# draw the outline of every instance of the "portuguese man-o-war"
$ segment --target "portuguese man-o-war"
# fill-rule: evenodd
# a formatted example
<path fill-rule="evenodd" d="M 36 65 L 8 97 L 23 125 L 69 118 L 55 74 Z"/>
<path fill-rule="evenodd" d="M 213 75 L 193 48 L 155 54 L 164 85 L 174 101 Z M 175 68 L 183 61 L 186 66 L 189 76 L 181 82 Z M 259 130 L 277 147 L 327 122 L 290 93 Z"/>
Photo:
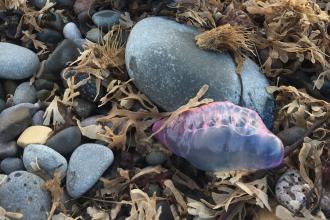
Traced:
<path fill-rule="evenodd" d="M 206 171 L 256 170 L 265 169 L 276 167 L 282 163 L 284 153 L 283 149 L 283 145 L 279 138 L 272 133 L 267 129 L 259 115 L 253 110 L 235 105 L 227 101 L 222 102 L 214 102 L 183 112 L 156 134 L 155 137 L 159 141 L 175 154 L 186 159 L 197 168 Z M 156 133 L 167 119 L 163 119 L 154 123 L 152 130 Z"/>

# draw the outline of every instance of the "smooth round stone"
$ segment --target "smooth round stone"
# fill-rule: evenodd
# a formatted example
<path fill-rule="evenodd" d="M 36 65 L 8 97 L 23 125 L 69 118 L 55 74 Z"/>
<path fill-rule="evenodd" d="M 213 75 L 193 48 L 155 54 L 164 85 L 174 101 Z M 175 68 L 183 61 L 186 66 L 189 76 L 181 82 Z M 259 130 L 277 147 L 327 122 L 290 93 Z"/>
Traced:
<path fill-rule="evenodd" d="M 46 144 L 48 146 L 61 154 L 68 154 L 75 150 L 80 144 L 81 142 L 81 133 L 79 128 L 75 126 L 71 127 L 68 127 L 57 133 L 48 140 Z"/>
<path fill-rule="evenodd" d="M 87 39 L 95 43 L 99 43 L 103 42 L 103 38 L 104 34 L 102 31 L 97 28 L 94 28 L 90 30 L 86 33 L 86 39 Z"/>
<path fill-rule="evenodd" d="M 65 38 L 73 40 L 77 39 L 81 39 L 82 37 L 81 33 L 79 29 L 75 23 L 71 22 L 70 22 L 66 24 L 63 29 L 63 34 Z"/>
<path fill-rule="evenodd" d="M 69 195 L 74 198 L 77 198 L 81 196 L 89 190 L 95 184 L 105 171 L 112 163 L 114 159 L 114 155 L 110 149 L 102 145 L 96 144 L 89 144 L 84 144 L 78 147 L 72 154 L 69 162 L 66 181 L 66 187 Z"/>
<path fill-rule="evenodd" d="M 17 141 L 17 145 L 21 147 L 25 147 L 30 144 L 45 144 L 47 140 L 53 132 L 51 128 L 45 126 L 35 125 L 37 126 L 32 126 L 27 128 L 20 136 Z"/>
<path fill-rule="evenodd" d="M 66 174 L 67 168 L 67 162 L 65 158 L 60 154 L 54 150 L 45 145 L 33 144 L 29 144 L 24 150 L 23 157 L 23 161 L 26 169 L 30 172 L 35 172 L 30 164 L 37 163 L 39 167 L 43 170 L 47 172 L 47 174 L 51 176 L 52 178 L 55 172 L 59 172 L 60 173 L 62 178 L 64 178 Z"/>
<path fill-rule="evenodd" d="M 73 41 L 69 39 L 65 39 L 59 44 L 53 52 L 48 58 L 45 64 L 45 68 L 47 72 L 55 74 L 59 74 L 67 65 L 68 62 L 73 61 L 79 56 L 79 53 L 77 45 Z"/>
<path fill-rule="evenodd" d="M 47 28 L 45 28 L 41 30 L 43 31 L 37 33 L 37 39 L 45 43 L 53 44 L 57 44 L 63 40 L 63 38 L 62 34 L 57 31 Z"/>
<path fill-rule="evenodd" d="M 76 112 L 81 118 L 85 118 L 89 116 L 93 113 L 96 108 L 96 105 L 93 103 L 80 98 L 76 98 L 74 101 L 73 105 L 75 106 L 74 108 Z"/>
<path fill-rule="evenodd" d="M 36 112 L 39 107 L 37 104 L 23 103 L 22 103 L 6 109 L 1 112 L 0 115 L 0 142 L 4 142 L 9 141 L 13 139 L 27 128 L 32 122 L 32 115 Z"/>
<path fill-rule="evenodd" d="M 30 77 L 35 73 L 36 73 L 39 66 L 39 59 L 37 55 L 32 51 L 23 47 L 10 43 L 0 42 L 0 78 L 7 79 L 12 79 L 17 80 L 24 79 Z"/>
<path fill-rule="evenodd" d="M 6 142 L 0 143 L 0 160 L 3 159 L 7 158 L 8 157 L 14 157 L 16 156 L 18 151 L 18 147 L 16 143 L 16 141 L 9 141 L 11 142 Z"/>
<path fill-rule="evenodd" d="M 9 174 L 15 171 L 24 170 L 25 170 L 23 162 L 20 158 L 7 158 L 2 161 L 1 162 L 1 166 L 0 164 L 1 169 L 5 174 Z"/>
<path fill-rule="evenodd" d="M 43 8 L 45 6 L 46 2 L 46 0 L 30 0 L 29 2 L 34 6 L 39 9 Z"/>
<path fill-rule="evenodd" d="M 285 146 L 291 145 L 292 144 L 299 140 L 299 139 L 303 137 L 306 132 L 306 129 L 301 127 L 295 126 L 290 128 L 289 128 L 282 131 L 277 134 L 277 135 L 281 140 Z"/>
<path fill-rule="evenodd" d="M 236 66 L 232 58 L 229 53 L 218 53 L 197 48 L 194 37 L 201 32 L 192 27 L 159 17 L 150 17 L 142 20 L 135 25 L 130 34 L 127 44 L 125 54 L 125 62 L 130 77 L 134 79 L 133 81 L 140 91 L 146 95 L 156 104 L 167 111 L 173 111 L 189 101 L 190 98 L 195 97 L 197 93 L 204 84 L 209 85 L 209 90 L 203 97 L 212 98 L 216 101 L 223 101 L 228 100 L 235 104 L 239 104 L 240 98 L 240 81 L 236 71 Z M 259 68 L 251 59 L 247 58 L 244 64 L 243 70 L 241 74 L 244 88 L 243 93 L 243 105 L 258 112 L 267 126 L 271 128 L 273 120 L 274 101 L 273 97 L 266 92 L 266 88 L 269 84 L 266 78 L 259 70 Z"/>
<path fill-rule="evenodd" d="M 0 112 L 2 112 L 6 107 L 6 102 L 2 99 L 0 99 Z"/>
<path fill-rule="evenodd" d="M 0 206 L 4 208 L 6 211 L 15 212 L 19 212 L 23 214 L 23 218 L 19 220 L 43 220 L 47 219 L 51 204 L 51 198 L 50 194 L 46 191 L 42 189 L 42 185 L 46 182 L 39 177 L 31 173 L 24 171 L 16 171 L 7 176 L 7 177 L 0 186 Z"/>
<path fill-rule="evenodd" d="M 13 101 L 15 105 L 22 103 L 35 103 L 37 100 L 36 89 L 27 82 L 23 82 L 25 83 L 21 83 L 16 89 L 14 94 Z"/>
<path fill-rule="evenodd" d="M 32 120 L 32 125 L 43 125 L 43 120 L 44 122 L 43 116 L 45 112 L 41 110 L 37 112 L 33 115 Z"/>
<path fill-rule="evenodd" d="M 103 10 L 96 13 L 92 16 L 92 19 L 95 25 L 101 29 L 107 31 L 105 30 L 110 30 L 112 26 L 118 23 L 119 23 L 120 15 L 120 13 L 112 10 Z"/>
<path fill-rule="evenodd" d="M 42 89 L 48 90 L 52 90 L 54 87 L 54 83 L 51 81 L 44 79 L 39 79 L 35 81 L 34 85 L 36 90 L 44 90 Z"/>
<path fill-rule="evenodd" d="M 164 152 L 160 151 L 151 151 L 146 157 L 146 161 L 148 164 L 149 165 L 153 166 L 162 164 L 163 163 L 167 160 L 167 157 Z"/>

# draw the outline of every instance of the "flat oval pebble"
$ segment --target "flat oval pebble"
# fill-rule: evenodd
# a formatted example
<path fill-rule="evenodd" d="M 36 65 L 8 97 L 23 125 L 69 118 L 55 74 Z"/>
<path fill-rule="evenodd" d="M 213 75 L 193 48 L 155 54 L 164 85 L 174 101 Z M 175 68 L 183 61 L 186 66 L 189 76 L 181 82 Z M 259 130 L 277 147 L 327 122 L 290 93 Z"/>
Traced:
<path fill-rule="evenodd" d="M 105 171 L 112 163 L 114 159 L 114 156 L 112 152 L 108 147 L 99 144 L 95 144 L 87 143 L 89 144 L 84 144 L 78 147 L 72 154 L 69 162 L 66 181 L 66 188 L 69 195 L 74 198 L 77 198 L 81 196 L 89 190 L 95 184 Z"/>
<path fill-rule="evenodd" d="M 79 128 L 75 126 L 71 127 L 68 127 L 57 133 L 48 140 L 46 144 L 48 146 L 61 154 L 67 154 L 72 152 L 73 151 L 80 145 L 81 141 L 81 133 Z"/>
<path fill-rule="evenodd" d="M 0 167 L 2 171 L 6 174 L 9 174 L 15 171 L 24 170 L 25 170 L 25 168 L 22 159 L 18 158 L 11 158 L 9 157 L 1 161 Z"/>
<path fill-rule="evenodd" d="M 63 34 L 65 38 L 73 40 L 77 39 L 81 39 L 82 37 L 82 36 L 79 29 L 75 23 L 71 22 L 70 22 L 66 24 L 63 29 Z"/>
<path fill-rule="evenodd" d="M 54 177 L 53 176 L 55 172 L 59 172 L 60 173 L 62 178 L 65 177 L 67 169 L 67 162 L 65 158 L 60 154 L 54 150 L 45 145 L 34 144 L 30 144 L 24 149 L 23 156 L 23 161 L 26 169 L 30 172 L 35 172 L 32 165 L 34 163 L 38 164 L 39 167 L 43 170 L 47 172 L 50 177 Z"/>
<path fill-rule="evenodd" d="M 32 51 L 23 47 L 14 44 L 8 43 L 0 42 L 0 78 L 7 79 L 12 79 L 17 80 L 24 79 L 30 77 L 37 72 L 39 65 L 39 59 L 37 55 Z"/>
<path fill-rule="evenodd" d="M 194 97 L 203 85 L 207 84 L 210 87 L 204 97 L 214 99 L 214 101 L 230 101 L 235 104 L 239 104 L 241 91 L 240 80 L 236 73 L 236 66 L 232 58 L 229 53 L 218 53 L 201 49 L 196 46 L 195 36 L 201 32 L 190 26 L 178 23 L 174 21 L 160 17 L 149 17 L 140 21 L 135 25 L 130 33 L 125 51 L 125 61 L 128 72 L 134 83 L 141 92 L 166 111 L 173 111 L 189 101 L 190 98 Z M 268 128 L 272 127 L 273 120 L 274 116 L 273 112 L 275 104 L 274 98 L 265 91 L 269 84 L 265 75 L 261 73 L 258 66 L 251 59 L 247 58 L 244 63 L 243 69 L 241 73 L 243 85 L 243 106 L 254 110 L 258 112 Z"/>
<path fill-rule="evenodd" d="M 49 137 L 52 133 L 53 132 L 51 128 L 44 126 L 36 125 L 34 126 L 28 127 L 20 136 L 17 141 L 17 145 L 21 147 L 24 147 L 28 145 L 29 144 L 45 144 Z"/>
<path fill-rule="evenodd" d="M 264 169 L 275 167 L 282 163 L 284 152 L 282 143 L 279 138 L 270 132 L 266 127 L 259 116 L 255 111 L 235 105 L 227 101 L 225 102 L 213 102 L 184 112 L 177 117 L 163 129 L 155 135 L 158 140 L 175 154 L 186 159 L 196 167 L 202 170 L 209 171 L 255 170 Z M 164 124 L 165 118 L 153 124 L 153 132 L 156 132 Z"/>
<path fill-rule="evenodd" d="M 287 208 L 292 212 L 295 213 L 300 210 L 300 209 L 306 205 L 306 199 L 309 194 L 311 189 L 309 185 L 305 182 L 303 180 L 300 174 L 297 170 L 290 169 L 281 176 L 278 180 L 276 184 L 275 192 L 277 200 L 279 203 Z"/>
<path fill-rule="evenodd" d="M 21 83 L 16 89 L 14 94 L 13 101 L 15 105 L 22 103 L 35 103 L 37 100 L 36 90 L 33 85 L 31 86 L 28 81 L 23 83 Z"/>
<path fill-rule="evenodd" d="M 119 23 L 120 15 L 120 13 L 112 10 L 103 10 L 96 13 L 92 16 L 92 21 L 93 19 L 94 24 L 102 30 L 110 30 L 113 25 Z"/>
<path fill-rule="evenodd" d="M 13 212 L 18 212 L 23 214 L 23 217 L 19 220 L 45 220 L 47 219 L 51 204 L 51 198 L 50 194 L 46 191 L 42 189 L 42 185 L 46 182 L 39 177 L 31 173 L 24 171 L 16 171 L 7 176 L 0 186 L 0 206 L 4 208 L 6 211 Z"/>
<path fill-rule="evenodd" d="M 3 142 L 10 141 L 26 129 L 32 122 L 32 116 L 36 111 L 39 107 L 38 104 L 22 103 L 9 108 L 8 108 L 1 112 L 0 117 L 0 142 Z"/>

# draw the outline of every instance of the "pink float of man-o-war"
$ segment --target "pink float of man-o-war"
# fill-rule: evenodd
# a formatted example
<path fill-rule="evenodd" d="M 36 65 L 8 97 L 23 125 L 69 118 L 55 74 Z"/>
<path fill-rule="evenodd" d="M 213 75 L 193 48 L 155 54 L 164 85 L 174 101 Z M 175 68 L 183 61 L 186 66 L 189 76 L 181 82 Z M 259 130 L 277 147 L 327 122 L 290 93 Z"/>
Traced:
<path fill-rule="evenodd" d="M 227 101 L 222 102 L 214 102 L 183 112 L 156 134 L 155 137 L 159 141 L 175 154 L 186 159 L 197 168 L 206 171 L 256 170 L 266 169 L 275 167 L 281 164 L 284 156 L 283 144 L 279 138 L 269 131 L 258 114 L 253 110 L 235 105 Z M 167 119 L 162 119 L 153 124 L 152 131 L 157 132 Z"/>

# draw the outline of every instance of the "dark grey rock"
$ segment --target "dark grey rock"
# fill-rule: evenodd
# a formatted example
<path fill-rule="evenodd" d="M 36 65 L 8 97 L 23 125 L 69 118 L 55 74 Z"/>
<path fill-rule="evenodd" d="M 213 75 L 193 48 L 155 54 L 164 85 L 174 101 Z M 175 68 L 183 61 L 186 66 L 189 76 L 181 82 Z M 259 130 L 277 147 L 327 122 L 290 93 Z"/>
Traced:
<path fill-rule="evenodd" d="M 38 100 L 43 101 L 44 101 L 51 95 L 51 91 L 43 89 L 38 91 L 37 91 L 36 95 Z"/>
<path fill-rule="evenodd" d="M 44 90 L 42 89 L 48 90 L 52 90 L 54 87 L 54 83 L 51 81 L 44 79 L 37 79 L 34 84 L 36 90 Z"/>
<path fill-rule="evenodd" d="M 50 12 L 48 13 L 47 26 L 49 27 L 58 31 L 58 32 L 62 32 L 64 25 L 63 19 L 62 18 L 60 14 L 58 13 Z"/>
<path fill-rule="evenodd" d="M 17 85 L 16 81 L 12 80 L 4 80 L 4 83 L 3 84 L 6 95 L 10 95 L 8 94 L 14 95 L 16 89 L 18 85 Z"/>
<path fill-rule="evenodd" d="M 148 164 L 153 166 L 162 164 L 163 163 L 168 159 L 166 154 L 164 152 L 160 151 L 151 151 L 146 157 L 146 161 Z"/>
<path fill-rule="evenodd" d="M 6 102 L 2 99 L 0 99 L 0 112 L 2 112 L 6 107 Z"/>
<path fill-rule="evenodd" d="M 76 98 L 74 101 L 73 105 L 76 112 L 81 118 L 85 118 L 89 116 L 93 113 L 96 108 L 96 105 L 93 103 L 80 98 Z"/>
<path fill-rule="evenodd" d="M 87 40 L 85 39 L 75 39 L 74 42 L 81 52 L 82 51 L 84 50 L 84 47 L 83 47 L 87 42 Z"/>
<path fill-rule="evenodd" d="M 72 39 L 70 40 L 81 39 L 82 37 L 81 33 L 80 31 L 76 24 L 72 22 L 70 22 L 66 24 L 63 29 L 63 34 L 66 39 Z"/>
<path fill-rule="evenodd" d="M 67 162 L 65 158 L 60 154 L 46 145 L 34 144 L 29 144 L 28 146 L 24 148 L 23 156 L 23 160 L 25 168 L 30 172 L 33 173 L 34 171 L 31 164 L 33 163 L 37 163 L 39 167 L 43 170 L 47 172 L 47 174 L 52 178 L 55 172 L 59 172 L 60 173 L 62 178 L 65 177 L 67 169 Z"/>
<path fill-rule="evenodd" d="M 32 115 L 36 112 L 39 107 L 39 104 L 22 103 L 9 108 L 8 108 L 4 110 L 0 113 L 0 142 L 4 142 L 9 141 L 13 139 L 25 130 L 32 122 Z"/>
<path fill-rule="evenodd" d="M 96 13 L 92 16 L 92 19 L 95 25 L 105 31 L 110 30 L 112 26 L 119 23 L 120 15 L 120 13 L 112 10 L 103 10 Z"/>
<path fill-rule="evenodd" d="M 81 133 L 79 128 L 74 126 L 73 127 L 69 127 L 64 129 L 56 134 L 50 138 L 48 140 L 46 144 L 48 146 L 61 154 L 68 154 L 75 150 L 80 144 L 81 142 Z"/>
<path fill-rule="evenodd" d="M 32 118 L 32 125 L 43 125 L 43 120 L 44 122 L 43 116 L 45 112 L 41 110 L 40 110 L 34 114 Z"/>
<path fill-rule="evenodd" d="M 157 197 L 160 197 L 162 193 L 162 191 L 161 187 L 157 184 L 152 183 L 148 185 L 146 193 L 151 197 L 152 197 L 155 193 Z"/>
<path fill-rule="evenodd" d="M 62 34 L 55 30 L 49 29 L 50 28 L 45 28 L 41 30 L 43 31 L 37 33 L 37 39 L 45 43 L 52 44 L 57 44 L 63 40 L 63 38 Z"/>
<path fill-rule="evenodd" d="M 292 144 L 299 140 L 299 139 L 303 137 L 303 136 L 306 132 L 306 129 L 301 127 L 295 126 L 290 128 L 289 128 L 282 131 L 277 134 L 277 135 L 281 140 L 285 146 L 291 145 Z"/>
<path fill-rule="evenodd" d="M 19 220 L 43 220 L 47 219 L 51 204 L 51 198 L 50 194 L 46 191 L 41 188 L 44 182 L 41 178 L 31 173 L 24 171 L 16 171 L 7 176 L 7 177 L 0 186 L 0 206 L 4 208 L 6 211 L 15 212 L 19 212 L 23 214 L 23 217 Z"/>
<path fill-rule="evenodd" d="M 94 28 L 90 30 L 86 33 L 86 39 L 87 39 L 95 43 L 101 43 L 103 42 L 103 38 L 104 34 L 101 30 L 97 28 Z"/>
<path fill-rule="evenodd" d="M 45 68 L 47 72 L 55 74 L 59 74 L 67 65 L 68 62 L 73 61 L 79 56 L 79 53 L 78 48 L 75 43 L 72 40 L 66 39 L 59 44 L 53 52 L 48 58 L 45 64 Z"/>
<path fill-rule="evenodd" d="M 174 220 L 174 219 L 170 206 L 169 202 L 165 200 L 158 200 L 156 203 L 156 208 L 157 210 L 160 206 L 162 211 L 159 217 L 159 220 Z"/>
<path fill-rule="evenodd" d="M 30 77 L 35 73 L 36 73 L 39 66 L 39 59 L 37 55 L 32 51 L 23 47 L 10 43 L 0 42 L 0 78 L 7 79 L 12 79 L 17 80 L 26 78 Z"/>
<path fill-rule="evenodd" d="M 0 164 L 1 169 L 5 174 L 9 174 L 15 171 L 24 170 L 25 170 L 24 165 L 22 159 L 18 158 L 14 158 L 10 157 L 11 158 L 6 158 L 2 161 L 1 162 L 1 166 Z"/>
<path fill-rule="evenodd" d="M 9 157 L 14 157 L 16 156 L 18 151 L 18 147 L 16 143 L 16 141 L 11 141 L 9 142 L 4 142 L 0 143 L 0 160 Z"/>
<path fill-rule="evenodd" d="M 39 9 L 43 8 L 45 6 L 46 2 L 46 0 L 30 0 L 29 2 L 34 6 Z"/>
<path fill-rule="evenodd" d="M 194 37 L 200 33 L 196 29 L 161 17 L 149 17 L 137 23 L 131 31 L 127 44 L 125 54 L 125 60 L 129 75 L 141 92 L 148 96 L 151 100 L 167 111 L 172 111 L 189 101 L 189 99 L 195 96 L 200 88 L 205 84 L 209 84 L 209 89 L 205 97 L 212 98 L 216 101 L 220 101 L 229 100 L 235 104 L 239 104 L 240 98 L 240 82 L 236 70 L 236 66 L 231 56 L 227 53 L 218 53 L 199 49 L 196 45 Z M 267 126 L 271 127 L 273 119 L 274 98 L 266 92 L 266 88 L 269 84 L 265 76 L 259 71 L 259 67 L 251 60 L 247 58 L 244 64 L 243 70 L 241 74 L 244 88 L 243 93 L 243 106 L 256 110 L 261 116 Z"/>
<path fill-rule="evenodd" d="M 1 82 L 0 83 L 0 99 L 5 99 L 6 96 L 5 91 Z"/>
<path fill-rule="evenodd" d="M 73 152 L 70 159 L 67 173 L 66 184 L 66 188 L 69 195 L 74 198 L 78 198 L 88 191 L 97 181 L 101 177 L 104 172 L 112 163 L 114 159 L 113 153 L 108 147 L 101 145 L 88 143 L 80 146 Z"/>
<path fill-rule="evenodd" d="M 22 103 L 35 103 L 37 100 L 36 90 L 32 84 L 32 86 L 28 83 L 30 82 L 25 82 L 23 83 L 22 83 L 17 87 L 15 92 L 14 94 L 13 101 L 15 105 Z"/>
<path fill-rule="evenodd" d="M 64 8 L 71 9 L 73 7 L 74 1 L 75 0 L 55 0 L 55 1 L 59 7 Z"/>

